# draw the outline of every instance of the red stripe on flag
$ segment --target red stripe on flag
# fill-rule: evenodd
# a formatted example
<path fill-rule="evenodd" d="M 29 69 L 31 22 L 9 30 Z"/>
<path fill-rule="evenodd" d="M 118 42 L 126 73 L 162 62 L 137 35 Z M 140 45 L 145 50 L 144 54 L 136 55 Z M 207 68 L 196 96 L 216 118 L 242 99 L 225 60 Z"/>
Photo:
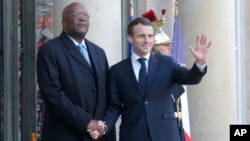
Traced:
<path fill-rule="evenodd" d="M 191 137 L 188 135 L 186 131 L 184 131 L 184 133 L 185 141 L 191 141 Z"/>

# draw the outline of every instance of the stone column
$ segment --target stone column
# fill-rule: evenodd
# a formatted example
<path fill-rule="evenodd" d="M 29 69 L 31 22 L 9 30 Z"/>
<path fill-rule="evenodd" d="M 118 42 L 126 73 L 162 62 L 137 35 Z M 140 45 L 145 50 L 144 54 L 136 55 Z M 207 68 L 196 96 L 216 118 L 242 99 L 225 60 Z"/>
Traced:
<path fill-rule="evenodd" d="M 236 92 L 236 54 L 235 11 L 235 1 L 222 0 L 218 2 L 206 0 L 202 1 L 192 0 L 187 1 L 179 1 L 179 19 L 182 30 L 185 60 L 188 67 L 193 66 L 194 58 L 187 48 L 190 44 L 193 48 L 195 47 L 196 35 L 205 34 L 209 40 L 212 40 L 212 45 L 209 51 L 208 60 L 207 59 L 208 69 L 207 73 L 199 85 L 192 86 L 188 86 L 187 92 L 188 94 L 188 99 L 192 140 L 197 141 L 216 141 L 229 140 L 229 125 L 237 122 L 236 99 L 237 101 Z"/>
<path fill-rule="evenodd" d="M 249 96 L 250 90 L 249 86 L 250 80 L 250 67 L 249 63 L 250 57 L 250 52 L 249 48 L 250 40 L 249 41 L 250 35 L 250 19 L 249 14 L 250 2 L 249 0 L 245 0 L 242 2 L 244 6 L 243 9 L 243 26 L 244 24 L 243 29 L 243 40 L 244 48 L 243 46 L 244 58 L 244 65 L 243 63 L 244 68 L 242 68 L 244 72 L 245 76 L 244 85 L 245 91 L 244 91 L 246 95 L 245 94 L 246 110 L 246 123 L 249 124 L 250 124 L 250 104 L 249 99 L 250 101 L 250 94 Z"/>

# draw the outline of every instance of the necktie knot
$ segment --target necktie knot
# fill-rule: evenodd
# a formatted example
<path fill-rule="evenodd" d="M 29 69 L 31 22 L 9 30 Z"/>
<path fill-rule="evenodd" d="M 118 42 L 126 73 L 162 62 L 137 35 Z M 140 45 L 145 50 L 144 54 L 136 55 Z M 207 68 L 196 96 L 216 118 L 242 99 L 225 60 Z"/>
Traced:
<path fill-rule="evenodd" d="M 140 65 L 145 65 L 145 63 L 146 59 L 144 58 L 139 58 L 138 61 L 142 64 Z"/>

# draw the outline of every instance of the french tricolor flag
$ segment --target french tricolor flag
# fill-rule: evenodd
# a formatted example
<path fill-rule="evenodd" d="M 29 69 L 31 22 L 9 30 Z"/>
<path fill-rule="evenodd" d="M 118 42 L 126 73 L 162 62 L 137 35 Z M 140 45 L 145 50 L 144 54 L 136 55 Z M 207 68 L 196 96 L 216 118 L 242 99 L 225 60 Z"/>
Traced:
<path fill-rule="evenodd" d="M 183 47 L 182 42 L 182 38 L 179 24 L 178 19 L 178 5 L 177 0 L 176 0 L 175 11 L 174 27 L 173 40 L 173 45 L 172 56 L 176 61 L 178 63 L 182 65 L 184 65 Z M 181 116 L 182 124 L 184 131 L 183 135 L 185 141 L 191 141 L 190 123 L 189 119 L 189 115 L 188 104 L 187 95 L 186 86 L 183 86 L 185 90 L 185 91 L 180 97 L 181 107 L 181 111 L 179 112 L 182 112 Z"/>

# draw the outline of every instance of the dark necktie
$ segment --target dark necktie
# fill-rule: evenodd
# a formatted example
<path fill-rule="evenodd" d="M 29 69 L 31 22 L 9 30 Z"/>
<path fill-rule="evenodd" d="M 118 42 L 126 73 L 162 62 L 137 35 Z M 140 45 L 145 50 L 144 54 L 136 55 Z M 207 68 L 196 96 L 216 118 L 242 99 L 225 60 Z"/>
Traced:
<path fill-rule="evenodd" d="M 77 47 L 83 56 L 90 66 L 91 66 L 89 55 L 86 47 L 85 47 L 81 44 L 80 43 Z"/>
<path fill-rule="evenodd" d="M 138 83 L 140 87 L 143 94 L 145 95 L 146 87 L 146 83 L 147 79 L 146 81 L 147 77 L 146 72 L 145 60 L 147 59 L 143 58 L 141 58 L 137 60 L 141 63 L 141 67 L 139 73 L 139 78 Z"/>

